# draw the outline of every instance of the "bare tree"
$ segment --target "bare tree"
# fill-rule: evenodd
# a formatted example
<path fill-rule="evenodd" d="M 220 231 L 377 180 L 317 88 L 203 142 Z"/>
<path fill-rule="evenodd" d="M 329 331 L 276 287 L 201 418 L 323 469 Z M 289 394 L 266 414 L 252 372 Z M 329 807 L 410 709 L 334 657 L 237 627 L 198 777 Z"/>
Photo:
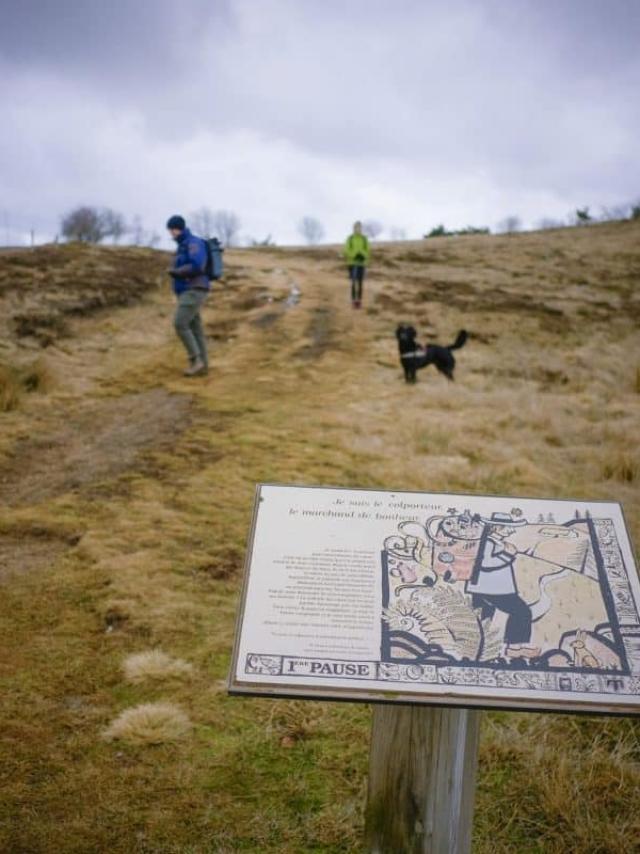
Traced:
<path fill-rule="evenodd" d="M 607 207 L 601 207 L 601 213 L 599 219 L 602 221 L 620 221 L 629 219 L 631 215 L 631 206 L 627 204 L 628 205 L 617 205 L 609 208 Z"/>
<path fill-rule="evenodd" d="M 395 241 L 399 241 L 406 240 L 406 229 L 399 227 L 392 227 L 390 230 L 390 236 L 391 240 Z"/>
<path fill-rule="evenodd" d="M 239 230 L 241 226 L 241 222 L 238 216 L 234 212 L 226 210 L 219 210 L 214 212 L 213 217 L 213 230 L 221 242 L 226 246 L 231 246 L 235 245 Z"/>
<path fill-rule="evenodd" d="M 139 246 L 145 242 L 145 232 L 140 215 L 136 214 L 133 219 L 131 229 L 130 228 L 133 244 Z"/>
<path fill-rule="evenodd" d="M 92 243 L 99 243 L 107 235 L 108 231 L 103 215 L 96 207 L 82 206 L 71 211 L 62 217 L 61 226 L 62 235 L 68 240 Z"/>
<path fill-rule="evenodd" d="M 379 221 L 372 219 L 366 220 L 362 223 L 362 233 L 374 241 L 383 231 L 385 227 Z"/>
<path fill-rule="evenodd" d="M 103 210 L 102 215 L 105 231 L 105 236 L 110 236 L 114 244 L 117 244 L 120 239 L 127 231 L 127 227 L 125 219 L 123 215 L 109 208 Z"/>
<path fill-rule="evenodd" d="M 300 221 L 298 227 L 298 231 L 309 245 L 314 245 L 319 243 L 322 239 L 324 237 L 325 231 L 323 226 L 319 220 L 311 216 L 305 216 Z"/>
<path fill-rule="evenodd" d="M 111 236 L 115 244 L 127 232 L 126 222 L 122 214 L 110 208 L 98 208 L 90 206 L 81 206 L 71 211 L 62 217 L 61 226 L 62 235 L 68 240 L 95 243 L 99 243 L 106 237 Z"/>
<path fill-rule="evenodd" d="M 209 237 L 213 236 L 215 217 L 214 213 L 208 206 L 203 206 L 189 215 L 189 225 L 200 235 L 205 237 Z"/>
<path fill-rule="evenodd" d="M 519 217 L 514 215 L 511 215 L 506 217 L 497 224 L 497 231 L 502 233 L 511 234 L 520 231 L 522 227 L 522 223 Z"/>

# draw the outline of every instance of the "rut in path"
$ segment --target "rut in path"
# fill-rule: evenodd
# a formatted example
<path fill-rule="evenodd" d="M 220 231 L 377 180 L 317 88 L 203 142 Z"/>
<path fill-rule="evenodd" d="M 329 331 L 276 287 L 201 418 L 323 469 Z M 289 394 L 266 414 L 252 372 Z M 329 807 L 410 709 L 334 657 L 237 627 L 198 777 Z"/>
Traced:
<path fill-rule="evenodd" d="M 46 356 L 54 374 L 65 377 L 65 385 L 59 382 L 48 396 L 48 409 L 38 411 L 37 424 L 17 432 L 17 438 L 0 461 L 0 500 L 12 507 L 37 504 L 70 492 L 85 492 L 93 484 L 110 480 L 139 465 L 146 452 L 172 448 L 192 422 L 197 399 L 215 399 L 217 388 L 234 385 L 233 375 L 240 371 L 250 382 L 260 382 L 269 371 L 283 373 L 300 364 L 307 364 L 315 377 L 314 385 L 343 385 L 351 350 L 362 352 L 366 340 L 353 322 L 367 326 L 366 316 L 352 317 L 346 300 L 348 284 L 343 290 L 327 287 L 326 274 L 300 267 L 294 271 L 278 270 L 276 285 L 289 291 L 292 279 L 302 283 L 301 302 L 290 305 L 286 300 L 267 298 L 273 275 L 264 290 L 255 283 L 256 273 L 251 268 L 243 275 L 248 287 L 214 291 L 205 312 L 205 326 L 217 331 L 211 343 L 213 365 L 210 377 L 198 384 L 181 382 L 180 352 L 171 327 L 172 302 L 162 293 L 130 309 L 102 313 L 101 318 L 78 321 L 63 346 L 49 348 Z M 345 370 L 324 371 L 321 361 L 332 350 L 345 351 Z M 272 357 L 268 368 L 254 354 L 262 354 L 268 344 Z M 245 394 L 242 386 L 236 385 L 233 392 L 241 405 Z M 137 364 L 134 383 L 126 379 Z M 255 255 L 251 258 L 255 266 L 265 263 Z M 109 396 L 102 394 L 103 387 L 109 388 Z M 149 334 L 139 335 L 141 329 L 149 330 Z"/>

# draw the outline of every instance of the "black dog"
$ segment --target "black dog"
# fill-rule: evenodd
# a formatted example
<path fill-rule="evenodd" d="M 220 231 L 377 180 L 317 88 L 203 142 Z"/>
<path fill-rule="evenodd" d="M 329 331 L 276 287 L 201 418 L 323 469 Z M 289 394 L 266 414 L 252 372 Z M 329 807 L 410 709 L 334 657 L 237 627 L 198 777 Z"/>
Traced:
<path fill-rule="evenodd" d="M 454 379 L 453 373 L 455 366 L 455 361 L 452 351 L 463 347 L 468 337 L 465 329 L 459 332 L 454 343 L 448 346 L 429 344 L 425 347 L 421 347 L 415 339 L 417 333 L 413 326 L 402 324 L 397 327 L 396 331 L 401 361 L 404 371 L 406 382 L 416 382 L 416 370 L 432 364 L 450 380 Z"/>

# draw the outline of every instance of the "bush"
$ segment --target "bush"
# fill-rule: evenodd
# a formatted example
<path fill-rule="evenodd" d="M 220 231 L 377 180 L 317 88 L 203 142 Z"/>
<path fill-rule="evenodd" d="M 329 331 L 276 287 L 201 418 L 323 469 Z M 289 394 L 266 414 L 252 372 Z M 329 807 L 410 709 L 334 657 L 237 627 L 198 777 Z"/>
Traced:
<path fill-rule="evenodd" d="M 478 227 L 468 226 L 462 229 L 449 231 L 445 229 L 444 225 L 440 224 L 431 230 L 428 234 L 424 235 L 425 240 L 431 237 L 454 236 L 458 236 L 484 234 L 490 234 L 490 229 L 487 227 Z"/>
<path fill-rule="evenodd" d="M 431 237 L 449 236 L 453 233 L 446 231 L 444 226 L 445 225 L 441 224 L 432 229 L 428 234 L 424 235 L 425 239 Z"/>

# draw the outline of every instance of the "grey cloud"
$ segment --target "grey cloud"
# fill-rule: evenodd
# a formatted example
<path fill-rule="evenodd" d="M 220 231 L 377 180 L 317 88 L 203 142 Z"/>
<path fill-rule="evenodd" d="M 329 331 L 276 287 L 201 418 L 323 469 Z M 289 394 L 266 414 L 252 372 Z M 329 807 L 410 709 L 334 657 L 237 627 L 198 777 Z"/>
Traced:
<path fill-rule="evenodd" d="M 219 34 L 227 27 L 230 16 L 229 3 L 225 1 L 189 0 L 177 3 L 170 0 L 111 0 L 107 2 L 80 0 L 21 0 L 12 5 L 11 13 L 4 15 L 0 32 L 0 57 L 5 65 L 21 68 L 40 69 L 72 77 L 80 72 L 85 76 L 102 78 L 105 88 L 126 89 L 126 78 L 145 79 L 150 89 L 167 76 L 189 77 L 189 55 L 199 55 L 203 41 L 209 37 L 212 26 Z"/>
<path fill-rule="evenodd" d="M 637 130 L 638 118 L 629 108 L 640 80 L 640 65 L 631 48 L 638 17 L 627 4 L 560 3 L 556 4 L 512 3 L 454 4 L 445 8 L 430 4 L 387 5 L 375 14 L 359 14 L 350 7 L 337 24 L 322 17 L 322 6 L 303 5 L 292 23 L 281 3 L 271 4 L 271 13 L 256 21 L 239 20 L 241 33 L 220 49 L 214 75 L 234 96 L 233 103 L 224 103 L 224 121 L 281 134 L 314 151 L 349 156 L 393 156 L 442 168 L 479 169 L 516 180 L 559 181 L 565 187 L 581 173 L 583 179 L 593 173 L 594 165 L 608 181 L 618 158 L 632 158 L 608 144 L 608 137 L 632 137 Z M 540 9 L 553 10 L 546 21 Z"/>
<path fill-rule="evenodd" d="M 226 130 L 238 128 L 271 133 L 323 154 L 384 156 L 390 154 L 442 163 L 463 155 L 470 165 L 486 165 L 497 148 L 503 159 L 520 141 L 532 156 L 552 142 L 556 148 L 566 112 L 592 114 L 594 105 L 606 100 L 609 119 L 627 126 L 633 121 L 627 105 L 615 103 L 640 83 L 640 67 L 633 45 L 637 43 L 640 5 L 621 0 L 607 4 L 584 0 L 540 4 L 531 0 L 464 2 L 447 5 L 419 2 L 320 3 L 285 0 L 249 0 L 212 4 L 202 0 L 132 4 L 121 0 L 108 4 L 29 2 L 17 6 L 3 37 L 9 61 L 44 68 L 73 79 L 78 70 L 97 81 L 94 96 L 116 108 L 137 110 L 144 118 L 152 134 L 169 139 L 204 128 Z"/>
<path fill-rule="evenodd" d="M 640 5 L 634 0 L 557 0 L 551 3 L 528 0 L 524 2 L 501 4 L 502 10 L 512 28 L 524 29 L 530 36 L 532 49 L 541 42 L 563 63 L 567 70 L 576 73 L 616 73 L 631 64 L 637 67 L 638 41 L 640 34 Z"/>
<path fill-rule="evenodd" d="M 4 186 L 14 198 L 37 177 L 39 197 L 72 199 L 66 188 L 98 193 L 101 173 L 109 174 L 108 200 L 119 174 L 132 211 L 139 203 L 129 190 L 152 180 L 147 153 L 162 148 L 167 170 L 188 172 L 190 143 L 197 140 L 198 157 L 217 157 L 245 173 L 274 168 L 266 152 L 281 144 L 310 169 L 327 171 L 326 188 L 303 168 L 286 175 L 269 176 L 270 206 L 301 206 L 300 215 L 340 209 L 334 176 L 340 175 L 347 196 L 368 182 L 376 185 L 367 198 L 386 198 L 397 186 L 433 201 L 430 188 L 450 186 L 452 191 L 438 190 L 441 204 L 461 186 L 494 187 L 497 198 L 543 196 L 607 204 L 640 193 L 636 146 L 640 122 L 635 104 L 640 86 L 640 4 L 632 0 L 556 0 L 542 3 L 537 0 L 461 0 L 448 4 L 415 0 L 349 0 L 269 0 L 101 2 L 26 0 L 13 6 L 0 31 L 0 83 L 6 94 L 2 111 L 5 134 L 0 140 Z M 245 165 L 224 156 L 224 141 L 243 133 L 252 139 Z M 414 188 L 405 178 L 416 175 Z"/>

